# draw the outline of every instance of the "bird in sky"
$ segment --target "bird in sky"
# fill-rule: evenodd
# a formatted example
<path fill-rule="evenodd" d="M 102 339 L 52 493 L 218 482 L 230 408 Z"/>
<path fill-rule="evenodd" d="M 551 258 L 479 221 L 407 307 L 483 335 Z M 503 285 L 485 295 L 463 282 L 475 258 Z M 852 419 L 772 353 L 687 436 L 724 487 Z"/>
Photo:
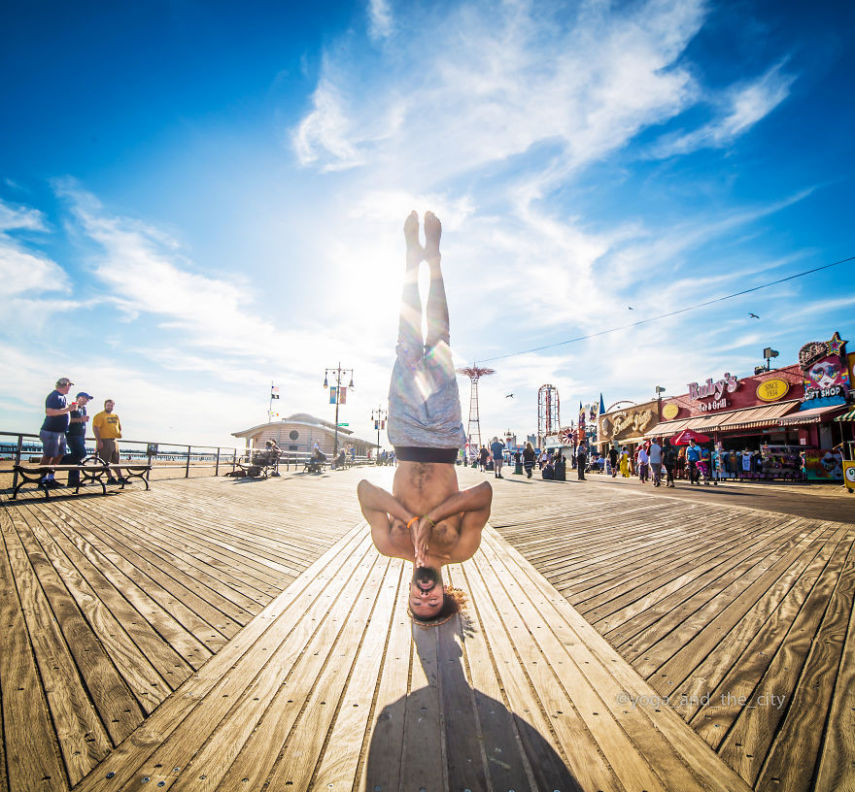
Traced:
<path fill-rule="evenodd" d="M 749 315 L 749 318 L 759 319 L 760 317 L 756 314 L 752 312 L 749 312 L 748 317 Z"/>
<path fill-rule="evenodd" d="M 628 306 L 628 310 L 632 311 L 633 310 L 635 309 L 631 306 Z"/>
<path fill-rule="evenodd" d="M 514 398 L 514 393 L 510 393 L 506 395 L 505 398 Z"/>

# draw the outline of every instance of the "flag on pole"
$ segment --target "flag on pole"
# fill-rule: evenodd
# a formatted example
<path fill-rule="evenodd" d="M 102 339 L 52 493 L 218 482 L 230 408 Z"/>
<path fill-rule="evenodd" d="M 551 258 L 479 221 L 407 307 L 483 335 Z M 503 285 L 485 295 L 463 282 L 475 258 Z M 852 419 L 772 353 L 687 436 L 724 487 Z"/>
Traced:
<path fill-rule="evenodd" d="M 602 415 L 606 413 L 604 402 L 603 395 L 601 392 L 600 396 L 599 411 L 599 415 Z"/>
<path fill-rule="evenodd" d="M 329 394 L 330 398 L 329 403 L 332 404 L 336 404 L 336 393 L 337 389 L 336 386 L 331 386 L 329 389 Z"/>
<path fill-rule="evenodd" d="M 579 415 L 579 420 L 578 425 L 581 430 L 585 427 L 585 420 L 586 420 L 584 408 L 580 400 Z"/>
<path fill-rule="evenodd" d="M 339 404 L 346 404 L 346 398 L 347 388 L 343 385 L 340 389 L 339 398 Z"/>
<path fill-rule="evenodd" d="M 271 399 L 278 399 L 280 398 L 279 393 L 279 387 L 277 386 L 271 386 Z"/>

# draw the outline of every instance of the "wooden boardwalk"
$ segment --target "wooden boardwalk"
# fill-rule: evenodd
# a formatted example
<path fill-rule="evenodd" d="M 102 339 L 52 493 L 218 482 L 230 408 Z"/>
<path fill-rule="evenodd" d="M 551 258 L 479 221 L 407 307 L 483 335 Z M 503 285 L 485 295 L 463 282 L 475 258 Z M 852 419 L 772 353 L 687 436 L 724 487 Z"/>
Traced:
<path fill-rule="evenodd" d="M 515 481 L 496 488 L 491 522 L 652 686 L 741 777 L 758 790 L 855 790 L 855 523 L 825 521 L 674 498 L 661 490 L 637 492 L 597 481 L 561 483 Z"/>
<path fill-rule="evenodd" d="M 255 483 L 216 479 L 158 483 L 152 492 L 131 491 L 108 497 L 25 502 L 0 508 L 0 690 L 3 736 L 0 745 L 0 790 L 241 789 L 586 790 L 849 789 L 853 788 L 852 525 L 824 524 L 753 525 L 750 511 L 720 508 L 704 531 L 686 528 L 687 507 L 595 487 L 583 495 L 570 485 L 498 483 L 493 521 L 505 538 L 490 529 L 476 558 L 450 569 L 450 580 L 470 593 L 466 613 L 439 629 L 413 631 L 404 609 L 407 564 L 377 556 L 362 525 L 353 493 L 360 470 L 315 477 L 295 475 Z M 754 676 L 769 683 L 762 690 L 788 694 L 784 707 L 680 705 L 682 692 L 755 691 Z M 764 751 L 758 773 L 736 747 Z M 796 767 L 769 774 L 776 752 Z M 391 470 L 370 470 L 367 475 L 388 486 Z"/>

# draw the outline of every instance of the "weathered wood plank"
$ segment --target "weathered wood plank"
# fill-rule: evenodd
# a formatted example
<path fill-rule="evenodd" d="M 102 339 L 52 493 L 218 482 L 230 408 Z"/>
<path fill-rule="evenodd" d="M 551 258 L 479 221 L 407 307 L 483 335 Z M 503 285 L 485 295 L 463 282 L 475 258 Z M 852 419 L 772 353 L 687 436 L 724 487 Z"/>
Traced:
<path fill-rule="evenodd" d="M 290 657 L 284 680 L 258 721 L 255 729 L 243 745 L 235 760 L 223 777 L 219 787 L 223 790 L 236 789 L 244 782 L 258 788 L 270 779 L 278 764 L 282 763 L 298 777 L 306 766 L 299 762 L 302 745 L 298 748 L 288 741 L 297 739 L 295 729 L 303 711 L 311 709 L 313 716 L 318 717 L 321 706 L 334 708 L 335 702 L 326 703 L 325 690 L 319 695 L 318 679 L 329 658 L 329 650 L 342 630 L 351 599 L 343 591 L 352 587 L 355 593 L 361 591 L 372 572 L 376 573 L 376 554 L 369 552 L 370 540 L 362 543 L 353 564 L 338 570 L 321 596 L 313 603 L 312 610 L 296 622 L 292 619 L 292 632 L 282 644 L 283 657 Z M 290 779 L 294 788 L 303 788 L 288 776 L 271 788 L 284 788 Z M 333 616 L 335 605 L 341 601 L 342 609 Z"/>
<path fill-rule="evenodd" d="M 201 630 L 201 624 L 190 610 L 174 614 L 160 605 L 153 597 L 88 541 L 61 521 L 53 520 L 53 528 L 64 536 L 68 543 L 98 571 L 109 584 L 114 587 L 169 645 L 183 660 L 186 667 L 194 670 L 201 666 L 212 654 L 188 627 L 196 626 Z M 189 616 L 190 623 L 187 627 L 178 619 L 182 616 Z M 176 686 L 170 677 L 170 685 Z"/>
<path fill-rule="evenodd" d="M 264 636 L 274 645 L 279 646 L 292 629 L 287 615 L 297 602 L 319 600 L 338 568 L 349 563 L 369 539 L 363 526 L 357 526 L 311 565 L 307 574 L 298 579 L 266 608 L 221 651 L 184 683 L 174 695 L 151 715 L 134 734 L 113 752 L 80 786 L 76 792 L 109 792 L 122 788 L 134 778 L 142 764 L 183 724 L 204 699 L 235 695 L 246 688 L 227 672 L 246 658 L 253 646 Z"/>
<path fill-rule="evenodd" d="M 488 638 L 502 684 L 515 715 L 530 725 L 531 730 L 521 728 L 520 733 L 523 740 L 532 732 L 539 734 L 584 789 L 621 790 L 621 785 L 584 723 L 570 702 L 547 708 L 538 697 L 527 671 L 526 664 L 514 650 L 515 636 L 511 633 L 519 631 L 519 625 L 506 626 L 490 596 L 479 567 L 476 563 L 465 568 L 466 586 L 472 597 L 472 604 Z M 544 776 L 544 771 L 560 772 L 555 765 L 547 768 L 532 761 L 532 768 L 539 786 L 548 787 L 552 778 Z M 530 759 L 536 755 L 536 745 L 523 743 Z M 565 717 L 551 722 L 548 713 L 556 713 L 560 710 Z M 573 746 L 573 752 L 569 756 L 564 753 L 564 746 Z"/>
<path fill-rule="evenodd" d="M 828 609 L 834 603 L 833 594 L 838 588 L 841 568 L 849 553 L 831 555 L 824 571 L 812 588 L 793 623 L 787 640 L 772 660 L 755 693 L 773 694 L 779 691 L 796 691 L 783 707 L 758 706 L 753 710 L 750 725 L 742 712 L 721 747 L 721 754 L 753 785 L 760 782 L 760 774 L 766 763 L 772 762 L 771 774 L 766 776 L 766 786 L 772 786 L 771 777 L 777 777 L 783 788 L 792 789 L 800 774 L 807 770 L 810 781 L 821 734 L 819 728 L 813 735 L 811 729 L 804 730 L 805 724 L 815 722 L 815 712 L 827 712 L 827 701 L 823 701 L 832 688 L 823 677 L 830 665 L 829 658 L 836 660 L 839 650 L 839 636 L 835 635 L 834 619 L 839 617 L 839 610 L 851 595 L 851 590 L 836 601 L 837 608 L 832 610 L 830 632 L 821 639 L 816 633 Z M 803 763 L 807 768 L 784 768 L 783 763 L 790 762 L 794 738 L 792 728 L 801 729 L 798 740 Z M 780 739 L 780 749 L 791 753 L 783 757 L 774 749 Z M 801 678 L 806 684 L 796 685 Z M 819 682 L 822 689 L 814 688 Z M 814 759 L 808 763 L 808 755 Z"/>
<path fill-rule="evenodd" d="M 62 535 L 52 536 L 36 520 L 27 520 L 33 534 L 91 628 L 93 641 L 101 644 L 106 655 L 136 699 L 111 691 L 107 709 L 102 709 L 103 703 L 96 698 L 96 704 L 115 745 L 122 741 L 142 720 L 142 711 L 151 712 L 178 683 L 170 684 L 169 677 L 175 668 L 181 669 L 180 682 L 190 674 L 190 668 L 157 634 L 141 626 L 145 621 L 89 562 L 64 543 L 60 546 Z"/>
<path fill-rule="evenodd" d="M 845 629 L 844 645 L 841 652 L 823 736 L 823 741 L 819 755 L 815 786 L 817 790 L 839 790 L 843 792 L 855 792 L 855 705 L 855 603 L 849 609 L 848 623 Z M 850 580 L 855 562 L 850 548 L 850 556 L 846 563 L 843 574 Z M 842 596 L 847 594 L 847 585 L 843 584 L 838 588 Z M 850 581 L 848 591 L 850 597 L 855 586 Z"/>
<path fill-rule="evenodd" d="M 495 547 L 485 546 L 483 556 L 478 558 L 478 567 L 495 606 L 511 636 L 516 650 L 553 727 L 561 739 L 561 727 L 567 722 L 571 723 L 569 734 L 573 731 L 583 731 L 594 741 L 596 748 L 625 789 L 646 789 L 651 792 L 662 791 L 664 787 L 618 723 L 614 719 L 612 709 L 599 695 L 570 657 L 566 656 L 560 644 L 548 641 L 549 626 L 529 604 L 524 593 L 507 579 L 517 570 L 503 569 Z M 573 759 L 568 752 L 578 750 L 578 745 L 564 737 L 562 743 L 572 767 Z M 538 644 L 539 640 L 547 643 L 557 655 L 546 654 Z M 557 676 L 559 658 L 566 660 L 570 666 Z M 562 678 L 572 681 L 572 692 L 561 682 Z M 573 724 L 575 717 L 568 712 L 575 712 L 579 725 Z M 511 587 L 513 594 L 503 589 L 506 584 Z M 585 761 L 579 755 L 575 762 Z"/>
<path fill-rule="evenodd" d="M 396 603 L 404 593 L 406 582 L 403 577 L 404 565 L 399 559 L 389 563 L 374 610 L 369 620 L 359 646 L 357 658 L 335 719 L 327 737 L 327 748 L 323 751 L 311 781 L 313 787 L 319 789 L 345 789 L 359 777 L 358 769 L 363 753 L 367 748 L 366 736 L 370 728 L 373 706 L 378 685 L 381 665 L 389 645 L 389 635 L 396 612 Z"/>
<path fill-rule="evenodd" d="M 524 580 L 541 612 L 548 615 L 549 624 L 565 646 L 580 652 L 587 651 L 604 666 L 621 686 L 622 702 L 627 703 L 641 701 L 655 702 L 659 697 L 655 690 L 628 665 L 594 628 L 580 617 L 534 568 L 525 561 L 521 554 L 498 537 L 495 541 L 520 569 L 520 580 Z M 655 722 L 655 728 L 663 733 L 676 751 L 685 757 L 697 779 L 712 789 L 746 792 L 747 787 L 737 774 L 719 759 L 686 725 L 673 710 L 667 707 L 660 707 L 652 710 L 645 708 L 641 711 Z M 486 541 L 491 544 L 494 540 L 491 532 L 486 535 Z M 584 656 L 579 658 L 584 665 Z"/>
<path fill-rule="evenodd" d="M 54 613 L 17 530 L 4 533 L 7 550 L 40 675 L 70 784 L 74 785 L 110 752 L 111 742 L 82 682 L 73 656 L 66 643 L 59 622 L 64 615 Z M 64 627 L 67 632 L 71 627 L 67 622 Z"/>
<path fill-rule="evenodd" d="M 750 701 L 755 695 L 756 686 L 788 634 L 801 606 L 826 566 L 837 545 L 829 543 L 818 549 L 813 559 L 806 555 L 790 567 L 706 658 L 680 688 L 688 693 L 691 703 L 676 706 L 677 710 L 714 749 L 718 749 L 735 719 L 745 706 L 738 703 L 741 696 Z M 709 703 L 702 706 L 699 700 L 705 694 L 709 696 Z"/>
<path fill-rule="evenodd" d="M 829 712 L 834 685 L 845 640 L 849 614 L 852 610 L 855 587 L 855 550 L 851 533 L 838 548 L 839 557 L 846 558 L 836 577 L 835 585 L 803 666 L 796 690 L 785 719 L 765 759 L 756 784 L 758 788 L 778 788 L 783 792 L 798 792 L 811 784 L 819 758 L 823 731 L 815 726 L 815 712 Z M 792 758 L 796 753 L 805 758 L 801 761 L 793 763 Z"/>
<path fill-rule="evenodd" d="M 401 695 L 409 693 L 409 676 L 413 655 L 412 626 L 406 608 L 406 589 L 409 582 L 408 570 L 402 562 L 397 562 L 402 566 L 401 589 L 392 606 L 390 628 L 373 704 L 369 714 L 366 738 L 357 772 L 359 790 L 371 792 L 379 785 L 384 789 L 400 789 L 400 775 L 403 751 L 405 706 L 394 706 Z"/>
<path fill-rule="evenodd" d="M 535 776 L 518 731 L 518 725 L 500 681 L 494 659 L 490 651 L 483 625 L 468 606 L 458 624 L 459 636 L 463 649 L 463 658 L 469 683 L 474 691 L 475 702 L 488 774 L 493 789 L 527 789 L 536 787 Z M 464 588 L 465 582 L 461 568 L 453 564 L 448 570 L 450 584 L 460 589 Z"/>
<path fill-rule="evenodd" d="M 7 536 L 14 542 L 12 525 L 8 515 L 0 509 L 0 621 L 0 700 L 2 707 L 0 742 L 3 746 L 3 766 L 0 787 L 4 792 L 30 790 L 34 792 L 67 792 L 68 781 L 42 686 L 6 546 Z"/>

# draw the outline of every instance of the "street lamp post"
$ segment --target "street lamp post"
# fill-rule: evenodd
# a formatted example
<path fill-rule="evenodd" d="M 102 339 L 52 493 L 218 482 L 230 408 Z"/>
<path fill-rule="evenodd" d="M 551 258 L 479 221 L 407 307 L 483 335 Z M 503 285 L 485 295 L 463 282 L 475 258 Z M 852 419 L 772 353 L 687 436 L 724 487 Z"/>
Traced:
<path fill-rule="evenodd" d="M 328 388 L 328 376 L 334 373 L 336 380 L 335 407 L 335 423 L 334 446 L 333 456 L 337 456 L 338 447 L 339 409 L 341 398 L 341 380 L 343 375 L 350 374 L 350 381 L 348 387 L 354 389 L 353 376 L 353 369 L 343 369 L 339 361 L 336 368 L 326 368 L 323 387 Z"/>
<path fill-rule="evenodd" d="M 383 409 L 382 406 L 378 406 L 378 408 L 371 410 L 371 419 L 374 421 L 377 432 L 377 453 L 378 459 L 380 452 L 380 431 L 383 420 L 384 422 L 388 417 L 388 411 Z"/>

